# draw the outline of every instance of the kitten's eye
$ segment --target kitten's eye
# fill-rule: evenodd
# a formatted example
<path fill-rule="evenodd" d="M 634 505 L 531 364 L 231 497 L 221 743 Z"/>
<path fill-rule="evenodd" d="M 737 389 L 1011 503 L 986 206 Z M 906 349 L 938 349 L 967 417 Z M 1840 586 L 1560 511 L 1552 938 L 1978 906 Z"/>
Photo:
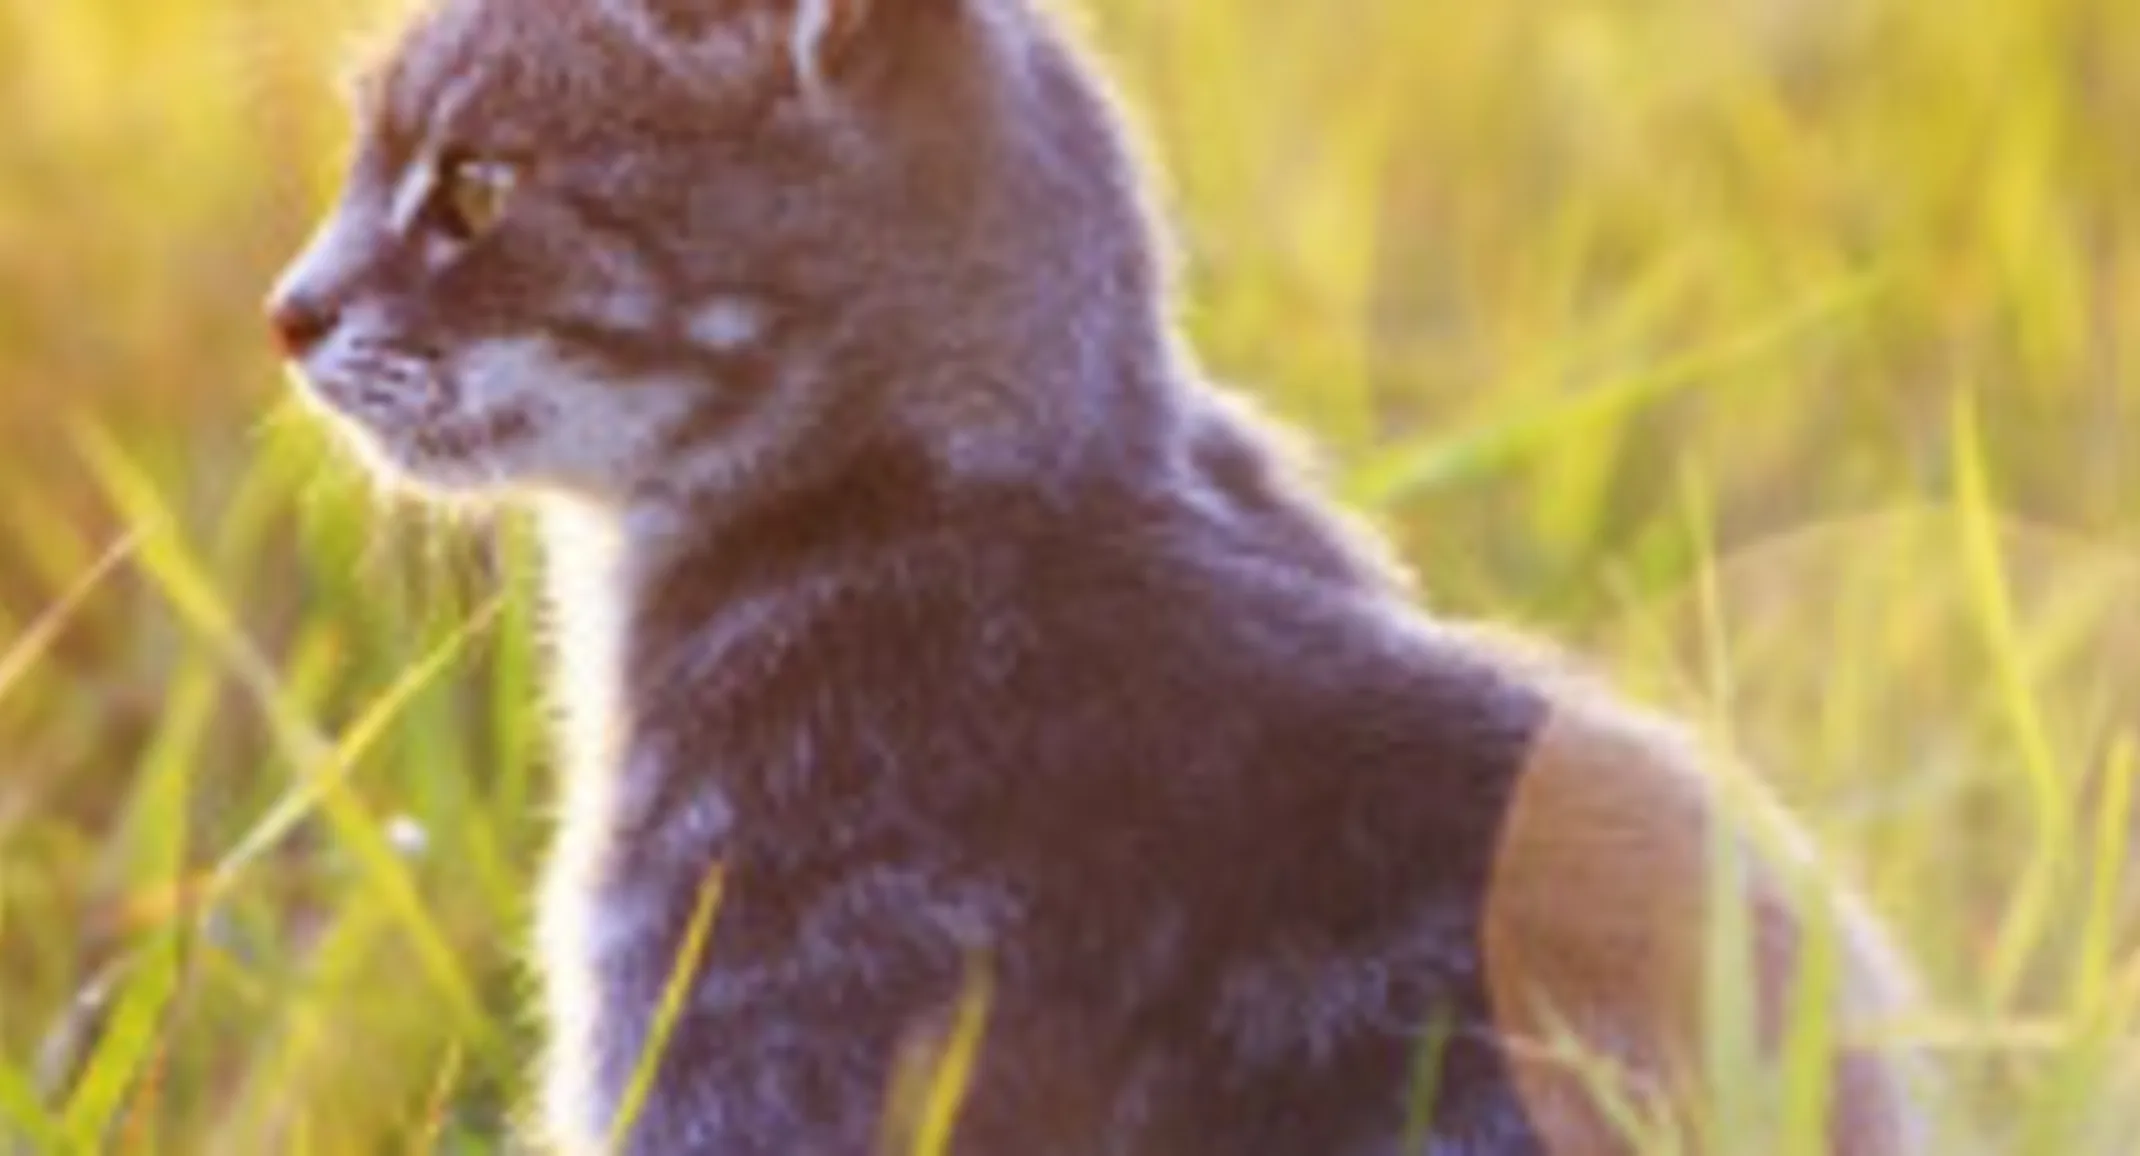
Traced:
<path fill-rule="evenodd" d="M 442 230 L 457 240 L 468 241 L 483 235 L 496 226 L 505 213 L 517 180 L 517 172 L 506 163 L 467 157 L 450 157 L 441 162 L 432 196 L 432 214 Z"/>

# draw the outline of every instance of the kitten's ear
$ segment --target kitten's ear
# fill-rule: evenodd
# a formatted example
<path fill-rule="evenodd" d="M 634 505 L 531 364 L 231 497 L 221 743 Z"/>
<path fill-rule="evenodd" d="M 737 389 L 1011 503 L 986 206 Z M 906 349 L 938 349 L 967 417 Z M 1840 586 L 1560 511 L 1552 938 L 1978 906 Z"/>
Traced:
<path fill-rule="evenodd" d="M 806 89 L 819 87 L 835 61 L 875 33 L 887 31 L 875 22 L 880 18 L 888 19 L 899 9 L 919 6 L 919 0 L 786 0 L 793 12 L 787 44 L 794 73 Z"/>
<path fill-rule="evenodd" d="M 646 25 L 671 49 L 698 56 L 708 47 L 741 47 L 774 57 L 804 88 L 817 88 L 834 72 L 839 62 L 869 48 L 873 41 L 889 41 L 915 20 L 957 9 L 968 0 L 610 0 L 638 10 Z"/>

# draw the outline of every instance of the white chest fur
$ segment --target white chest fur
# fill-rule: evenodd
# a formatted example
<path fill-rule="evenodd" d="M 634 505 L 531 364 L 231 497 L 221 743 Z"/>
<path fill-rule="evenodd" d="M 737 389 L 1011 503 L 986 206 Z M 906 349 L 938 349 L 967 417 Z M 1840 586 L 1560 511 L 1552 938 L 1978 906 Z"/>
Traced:
<path fill-rule="evenodd" d="M 542 511 L 552 672 L 549 693 L 558 724 L 556 753 L 559 775 L 556 829 L 537 914 L 536 946 L 543 977 L 550 1037 L 543 1099 L 550 1142 L 566 1153 L 597 1151 L 602 1140 L 589 1061 L 597 1029 L 599 995 L 588 947 L 600 934 L 596 889 L 609 854 L 615 796 L 625 740 L 623 669 L 626 625 L 633 589 L 622 524 L 608 511 L 559 500 Z"/>

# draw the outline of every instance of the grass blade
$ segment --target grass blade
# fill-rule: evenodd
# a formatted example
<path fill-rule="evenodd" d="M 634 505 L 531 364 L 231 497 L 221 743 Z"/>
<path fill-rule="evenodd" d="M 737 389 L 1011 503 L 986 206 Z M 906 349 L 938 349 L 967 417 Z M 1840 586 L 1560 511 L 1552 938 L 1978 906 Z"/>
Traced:
<path fill-rule="evenodd" d="M 276 848 L 334 796 L 346 790 L 348 779 L 366 753 L 383 737 L 400 713 L 462 658 L 468 646 L 488 632 L 500 614 L 502 599 L 494 599 L 406 670 L 345 729 L 326 756 L 308 770 L 307 775 L 220 860 L 213 873 L 211 899 L 235 885 L 244 871 Z"/>
<path fill-rule="evenodd" d="M 19 1140 L 26 1142 L 36 1152 L 69 1152 L 60 1123 L 50 1112 L 25 1071 L 0 1061 L 0 1123 L 0 1148 Z"/>
<path fill-rule="evenodd" d="M 100 558 L 65 591 L 56 603 L 32 622 L 21 637 L 0 656 L 0 698 L 4 698 L 34 663 L 40 659 L 68 624 L 105 581 L 132 557 L 139 543 L 139 534 L 129 533 L 109 547 Z"/>
<path fill-rule="evenodd" d="M 197 559 L 177 534 L 154 484 L 104 431 L 86 424 L 77 430 L 77 446 L 102 489 L 139 532 L 141 563 L 188 628 L 212 651 L 260 709 L 283 756 L 299 771 L 336 764 L 337 750 L 285 691 L 276 669 L 242 633 Z M 439 991 L 460 1032 L 487 1041 L 495 1034 L 455 951 L 428 913 L 419 890 L 379 824 L 340 778 L 332 778 L 317 800 L 337 840 L 356 860 L 368 885 L 376 889 L 409 936 L 420 969 Z"/>
<path fill-rule="evenodd" d="M 969 970 L 949 1038 L 943 1048 L 921 1102 L 919 1120 L 911 1151 L 913 1156 L 945 1156 L 949 1151 L 956 1123 L 972 1081 L 994 999 L 994 980 L 989 966 L 977 961 Z"/>
<path fill-rule="evenodd" d="M 2065 791 L 2043 717 L 2030 686 L 2013 603 L 2000 554 L 1997 523 L 1975 399 L 1967 390 L 1956 397 L 1953 425 L 1958 515 L 1972 611 L 1992 663 L 1999 704 L 2019 750 L 2036 831 L 2035 847 L 1995 936 L 1990 972 L 1994 1006 L 2006 1006 L 2049 927 L 2066 867 L 2069 833 Z"/>
<path fill-rule="evenodd" d="M 1345 490 L 1354 501 L 1377 507 L 1502 469 L 1582 431 L 1696 387 L 1719 382 L 1734 368 L 1776 353 L 1806 333 L 1867 304 L 1880 285 L 1870 276 L 1837 286 L 1747 331 L 1682 355 L 1641 374 L 1626 377 L 1549 406 L 1535 406 L 1507 419 L 1435 439 L 1372 459 L 1349 476 Z"/>
<path fill-rule="evenodd" d="M 182 930 L 174 925 L 154 934 L 149 946 L 136 952 L 128 963 L 114 1011 L 102 1028 L 95 1053 L 69 1098 L 62 1118 L 67 1144 L 79 1151 L 103 1150 L 128 1096 L 163 1039 L 167 1012 L 178 991 L 182 965 Z"/>
<path fill-rule="evenodd" d="M 703 880 L 695 909 L 664 987 L 648 1037 L 617 1110 L 604 1151 L 614 1153 L 623 1152 L 655 1083 L 672 1034 L 682 1015 L 685 1004 L 700 973 L 723 894 L 724 874 L 716 867 Z"/>

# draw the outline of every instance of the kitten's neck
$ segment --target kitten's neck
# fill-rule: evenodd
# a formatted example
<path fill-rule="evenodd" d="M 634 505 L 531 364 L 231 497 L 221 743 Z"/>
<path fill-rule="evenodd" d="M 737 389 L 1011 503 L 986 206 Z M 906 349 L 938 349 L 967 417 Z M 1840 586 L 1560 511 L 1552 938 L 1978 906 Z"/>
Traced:
<path fill-rule="evenodd" d="M 541 510 L 550 632 L 551 696 L 558 718 L 558 820 L 550 876 L 564 892 L 613 875 L 623 840 L 658 815 L 680 775 L 702 780 L 719 772 L 712 762 L 677 746 L 721 703 L 723 684 L 742 679 L 777 652 L 806 645 L 815 606 L 851 593 L 881 594 L 888 563 L 912 560 L 941 540 L 939 489 L 905 456 L 855 458 L 849 470 L 771 500 L 699 510 L 687 504 L 598 505 L 568 498 L 545 498 Z"/>
<path fill-rule="evenodd" d="M 857 449 L 820 469 L 798 470 L 758 481 L 746 494 L 666 494 L 615 504 L 556 494 L 539 499 L 553 668 L 552 697 L 562 717 L 561 744 L 569 806 L 592 815 L 609 810 L 606 782 L 619 772 L 640 717 L 633 699 L 663 685 L 663 673 L 696 653 L 704 634 L 732 608 L 760 594 L 804 584 L 880 547 L 896 548 L 931 531 L 938 515 L 959 504 L 958 483 L 911 447 L 901 451 Z"/>

